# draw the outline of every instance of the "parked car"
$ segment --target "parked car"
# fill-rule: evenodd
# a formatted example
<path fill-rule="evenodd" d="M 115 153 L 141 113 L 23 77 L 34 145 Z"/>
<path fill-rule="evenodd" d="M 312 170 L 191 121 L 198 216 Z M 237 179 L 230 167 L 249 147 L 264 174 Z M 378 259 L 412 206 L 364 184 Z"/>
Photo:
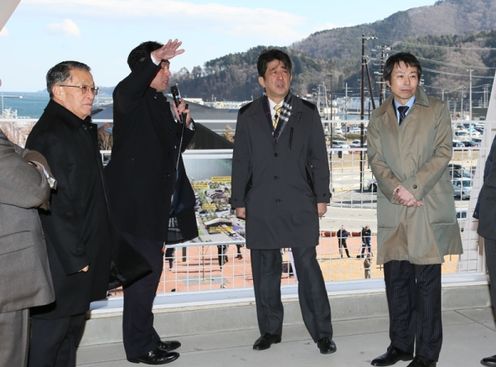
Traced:
<path fill-rule="evenodd" d="M 472 142 L 474 146 L 479 147 L 480 147 L 480 146 L 482 142 L 482 138 L 480 137 L 473 137 L 471 141 Z"/>
<path fill-rule="evenodd" d="M 460 178 L 455 178 L 452 183 L 453 187 L 454 194 L 454 198 L 462 200 L 469 199 L 470 199 L 470 195 L 472 187 L 472 179 L 464 177 Z"/>
<path fill-rule="evenodd" d="M 351 147 L 349 148 L 362 148 L 361 141 L 358 139 L 356 139 L 352 141 L 349 146 Z M 367 144 L 365 141 L 363 147 L 364 148 L 368 147 L 367 146 Z"/>
<path fill-rule="evenodd" d="M 467 214 L 468 216 L 467 209 L 468 208 L 456 208 L 456 217 L 458 220 L 462 220 L 467 219 Z"/>
<path fill-rule="evenodd" d="M 451 180 L 463 178 L 471 179 L 472 177 L 470 170 L 464 168 L 463 165 L 450 163 L 448 166 L 449 175 Z"/>
<path fill-rule="evenodd" d="M 344 149 L 348 149 L 351 147 L 345 142 L 347 141 L 337 140 L 333 140 L 332 143 L 332 148 L 339 148 Z"/>

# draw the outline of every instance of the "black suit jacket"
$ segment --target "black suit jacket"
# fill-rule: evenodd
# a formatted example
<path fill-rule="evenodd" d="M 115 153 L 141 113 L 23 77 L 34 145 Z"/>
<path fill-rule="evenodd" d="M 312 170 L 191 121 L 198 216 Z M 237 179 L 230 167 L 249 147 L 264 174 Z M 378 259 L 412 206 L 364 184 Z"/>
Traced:
<path fill-rule="evenodd" d="M 105 297 L 109 278 L 111 246 L 110 223 L 106 209 L 101 174 L 101 163 L 96 136 L 96 125 L 91 123 L 89 118 L 82 120 L 54 101 L 50 101 L 43 114 L 33 128 L 27 140 L 26 147 L 40 152 L 45 156 L 54 176 L 57 180 L 57 189 L 52 193 L 50 211 L 41 211 L 40 215 L 46 238 L 50 267 L 55 289 L 56 303 L 38 309 L 35 313 L 39 318 L 59 318 L 86 312 L 91 301 Z M 78 272 L 88 264 L 89 272 Z"/>
<path fill-rule="evenodd" d="M 483 185 L 479 194 L 478 200 L 474 214 L 474 217 L 479 219 L 478 230 L 479 235 L 488 239 L 496 240 L 496 161 L 496 136 L 493 141 L 492 145 L 485 164 Z"/>
<path fill-rule="evenodd" d="M 150 84 L 160 68 L 146 57 L 136 69 L 117 85 L 113 94 L 114 106 L 113 145 L 111 159 L 106 168 L 112 213 L 120 230 L 142 238 L 162 241 L 167 239 L 172 194 L 177 187 L 181 189 L 183 203 L 183 216 L 188 218 L 187 225 L 183 225 L 183 241 L 197 236 L 196 222 L 194 218 L 194 193 L 184 171 L 180 149 L 184 151 L 193 136 L 193 131 L 183 127 L 174 120 L 169 103 L 164 95 L 150 88 Z"/>

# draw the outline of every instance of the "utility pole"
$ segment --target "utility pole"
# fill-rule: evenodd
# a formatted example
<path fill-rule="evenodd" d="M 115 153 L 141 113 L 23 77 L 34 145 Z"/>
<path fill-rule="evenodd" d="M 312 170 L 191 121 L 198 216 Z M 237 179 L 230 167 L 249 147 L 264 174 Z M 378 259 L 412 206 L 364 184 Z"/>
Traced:
<path fill-rule="evenodd" d="M 373 109 L 375 109 L 376 108 L 375 103 L 375 101 L 373 93 L 371 79 L 369 70 L 368 65 L 368 63 L 365 64 L 365 65 L 368 83 L 369 93 L 369 106 L 371 100 L 372 108 Z M 370 111 L 370 106 L 369 108 L 369 113 Z M 369 115 L 370 117 L 370 112 Z"/>
<path fill-rule="evenodd" d="M 360 118 L 361 121 L 360 126 L 360 145 L 363 149 L 365 136 L 364 135 L 364 122 L 363 124 L 364 116 L 364 90 L 365 68 L 368 70 L 366 57 L 365 56 L 365 41 L 377 38 L 374 36 L 366 36 L 362 33 L 361 42 L 361 72 L 360 95 L 361 99 Z M 360 152 L 360 191 L 363 191 L 363 182 L 364 160 L 364 153 L 362 149 Z M 369 78 L 369 87 L 370 85 L 370 76 Z M 370 98 L 373 98 L 372 94 Z"/>
<path fill-rule="evenodd" d="M 485 84 L 483 87 L 483 108 L 487 108 L 488 104 L 488 84 Z"/>
<path fill-rule="evenodd" d="M 334 116 L 333 115 L 332 97 L 332 73 L 329 73 L 329 92 L 328 90 L 330 105 L 330 111 L 329 116 L 330 114 L 330 120 L 332 120 Z"/>
<path fill-rule="evenodd" d="M 462 86 L 461 90 L 460 101 L 460 115 L 463 121 L 464 109 L 463 101 L 464 95 L 464 91 Z"/>
<path fill-rule="evenodd" d="M 387 59 L 388 55 L 388 51 L 390 51 L 390 47 L 386 45 L 382 45 L 380 49 L 379 71 L 374 73 L 375 74 L 376 74 L 378 79 L 377 83 L 379 84 L 379 104 L 380 106 L 385 99 L 386 97 L 386 92 L 385 81 L 383 77 L 384 72 L 385 60 Z"/>
<path fill-rule="evenodd" d="M 468 69 L 469 73 L 469 120 L 472 121 L 472 75 L 473 69 Z"/>

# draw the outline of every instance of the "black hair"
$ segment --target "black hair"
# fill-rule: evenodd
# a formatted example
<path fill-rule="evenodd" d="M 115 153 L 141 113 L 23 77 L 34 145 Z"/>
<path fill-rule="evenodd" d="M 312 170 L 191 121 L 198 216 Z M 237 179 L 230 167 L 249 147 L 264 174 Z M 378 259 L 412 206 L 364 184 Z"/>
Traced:
<path fill-rule="evenodd" d="M 49 93 L 50 98 L 54 97 L 53 96 L 52 87 L 58 83 L 66 82 L 70 77 L 70 71 L 74 69 L 78 69 L 83 70 L 90 72 L 91 70 L 89 66 L 83 63 L 76 61 L 64 61 L 57 64 L 50 69 L 47 73 L 46 77 L 47 89 Z"/>
<path fill-rule="evenodd" d="M 130 53 L 128 57 L 127 62 L 129 66 L 132 71 L 136 70 L 140 64 L 144 61 L 146 57 L 149 57 L 152 52 L 158 49 L 164 45 L 160 43 L 155 41 L 147 41 L 142 43 L 133 49 Z"/>
<path fill-rule="evenodd" d="M 258 58 L 257 65 L 258 75 L 262 77 L 264 76 L 267 69 L 267 64 L 274 60 L 278 60 L 281 61 L 291 75 L 292 67 L 292 63 L 290 57 L 284 52 L 278 49 L 268 49 L 261 54 Z"/>
<path fill-rule="evenodd" d="M 418 79 L 420 80 L 422 69 L 420 63 L 416 57 L 412 54 L 408 52 L 400 52 L 390 56 L 387 60 L 384 67 L 383 76 L 384 80 L 389 81 L 391 80 L 391 76 L 394 66 L 402 62 L 408 66 L 417 68 Z"/>

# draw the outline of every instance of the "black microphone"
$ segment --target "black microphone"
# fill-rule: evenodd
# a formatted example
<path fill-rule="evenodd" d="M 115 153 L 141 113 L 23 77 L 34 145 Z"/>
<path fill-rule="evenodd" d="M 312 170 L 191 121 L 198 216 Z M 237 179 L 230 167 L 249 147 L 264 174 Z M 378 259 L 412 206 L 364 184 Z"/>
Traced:
<path fill-rule="evenodd" d="M 171 86 L 170 90 L 171 90 L 172 97 L 176 106 L 177 107 L 178 107 L 181 101 L 181 97 L 179 89 L 177 85 L 178 84 Z M 180 121 L 181 123 L 185 123 L 186 121 L 186 113 L 182 113 L 180 117 Z"/>

